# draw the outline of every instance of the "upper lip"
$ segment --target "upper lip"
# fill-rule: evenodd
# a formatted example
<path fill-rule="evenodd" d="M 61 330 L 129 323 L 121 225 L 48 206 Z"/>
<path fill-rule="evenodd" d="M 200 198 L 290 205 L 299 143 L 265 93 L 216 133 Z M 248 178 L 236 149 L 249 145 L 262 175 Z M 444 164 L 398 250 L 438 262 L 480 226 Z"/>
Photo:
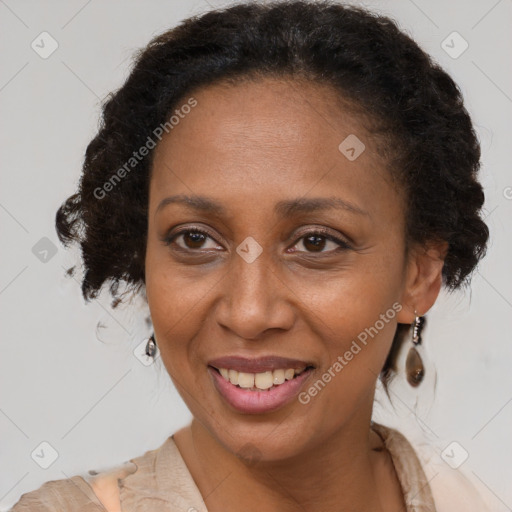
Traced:
<path fill-rule="evenodd" d="M 217 369 L 223 368 L 235 370 L 240 372 L 257 373 L 279 369 L 302 369 L 313 365 L 311 362 L 295 359 L 286 358 L 278 356 L 268 356 L 256 358 L 249 358 L 241 356 L 225 356 L 208 361 L 208 364 Z"/>

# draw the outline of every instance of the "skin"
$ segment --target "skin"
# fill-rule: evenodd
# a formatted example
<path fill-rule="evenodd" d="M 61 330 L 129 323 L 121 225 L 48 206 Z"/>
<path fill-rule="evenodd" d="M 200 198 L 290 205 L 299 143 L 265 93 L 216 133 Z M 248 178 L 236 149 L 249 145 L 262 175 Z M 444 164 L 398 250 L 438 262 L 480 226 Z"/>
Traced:
<path fill-rule="evenodd" d="M 165 367 L 192 414 L 192 423 L 173 436 L 210 512 L 242 510 L 290 511 L 303 510 L 398 511 L 405 505 L 389 454 L 372 450 L 382 443 L 370 427 L 376 380 L 390 348 L 397 323 L 413 323 L 415 310 L 423 315 L 432 307 L 439 293 L 446 244 L 412 248 L 406 258 L 404 250 L 404 199 L 401 189 L 393 187 L 388 170 L 360 117 L 339 103 L 339 94 L 328 86 L 267 78 L 235 85 L 215 84 L 193 92 L 198 104 L 156 147 L 150 184 L 146 270 L 146 291 L 156 338 Z M 209 359 L 234 354 L 250 357 L 276 355 L 314 362 L 315 369 L 302 389 L 307 389 L 347 351 L 356 337 L 396 303 L 403 309 L 305 406 L 296 400 L 274 412 L 254 415 L 240 414 L 228 406 L 216 390 L 206 367 Z M 336 197 L 351 202 L 368 213 L 361 215 L 338 209 L 296 214 L 286 218 L 273 213 L 277 201 L 304 197 Z M 227 215 L 206 214 L 175 203 L 156 211 L 161 200 L 174 194 L 205 195 L 223 204 Z M 329 228 L 331 234 L 351 242 L 351 249 L 335 250 L 340 246 L 324 238 L 319 249 L 305 239 L 319 227 Z M 356 134 L 367 148 L 355 161 L 348 161 L 337 146 L 350 134 Z M 250 235 L 264 250 L 251 264 L 245 261 L 235 250 Z M 161 239 L 177 232 L 177 226 L 207 229 L 212 235 L 198 240 L 184 234 L 167 246 Z M 249 442 L 257 452 L 256 460 L 244 456 Z"/>

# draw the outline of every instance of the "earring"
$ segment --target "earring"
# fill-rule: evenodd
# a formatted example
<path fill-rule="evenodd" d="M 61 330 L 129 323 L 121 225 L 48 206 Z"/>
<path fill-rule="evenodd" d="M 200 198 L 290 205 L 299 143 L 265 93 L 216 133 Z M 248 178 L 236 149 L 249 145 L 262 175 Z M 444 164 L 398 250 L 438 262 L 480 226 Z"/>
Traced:
<path fill-rule="evenodd" d="M 154 336 L 154 332 L 148 340 L 146 345 L 145 354 L 149 357 L 153 358 L 155 356 L 156 352 L 156 344 Z"/>
<path fill-rule="evenodd" d="M 416 347 L 418 347 L 421 343 L 421 332 L 425 322 L 425 318 L 421 316 L 418 316 L 415 309 L 415 319 L 413 327 L 412 341 L 412 345 L 409 350 L 406 361 L 406 374 L 408 383 L 413 387 L 417 387 L 422 381 L 425 375 L 425 371 L 422 359 Z"/>

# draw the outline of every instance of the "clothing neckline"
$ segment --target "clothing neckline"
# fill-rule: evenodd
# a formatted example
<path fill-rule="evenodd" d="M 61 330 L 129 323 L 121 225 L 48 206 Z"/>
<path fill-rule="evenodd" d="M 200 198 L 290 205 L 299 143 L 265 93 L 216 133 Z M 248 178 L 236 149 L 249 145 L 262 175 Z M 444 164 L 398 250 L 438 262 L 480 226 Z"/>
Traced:
<path fill-rule="evenodd" d="M 132 473 L 117 480 L 122 508 L 123 512 L 143 512 L 153 510 L 161 512 L 188 512 L 192 510 L 199 512 L 208 512 L 200 492 L 174 439 L 174 434 L 166 439 L 159 447 L 130 460 L 134 468 Z M 406 506 L 406 512 L 436 512 L 431 490 L 420 461 L 414 449 L 405 436 L 396 430 L 372 421 L 370 428 L 380 436 L 384 446 L 389 453 L 397 474 Z"/>
<path fill-rule="evenodd" d="M 404 435 L 397 430 L 372 421 L 370 426 L 382 439 L 385 447 L 389 453 L 396 472 L 407 508 L 406 512 L 436 512 L 435 504 L 431 489 L 428 480 L 418 456 L 412 445 Z"/>

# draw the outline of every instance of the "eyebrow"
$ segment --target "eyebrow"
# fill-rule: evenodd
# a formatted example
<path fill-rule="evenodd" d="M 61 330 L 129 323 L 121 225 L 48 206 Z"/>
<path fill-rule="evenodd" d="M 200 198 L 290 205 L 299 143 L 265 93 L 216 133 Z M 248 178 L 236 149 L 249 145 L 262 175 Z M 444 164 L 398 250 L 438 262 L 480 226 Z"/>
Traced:
<path fill-rule="evenodd" d="M 274 207 L 274 211 L 279 215 L 283 217 L 289 217 L 295 214 L 316 212 L 331 209 L 339 209 L 344 210 L 361 215 L 369 216 L 369 213 L 356 205 L 340 198 L 334 197 L 327 197 L 325 198 L 299 198 L 279 201 Z M 211 198 L 204 196 L 178 194 L 163 199 L 159 204 L 156 210 L 155 214 L 169 204 L 182 204 L 188 207 L 202 212 L 206 214 L 222 215 L 226 215 L 226 210 L 222 204 Z"/>

